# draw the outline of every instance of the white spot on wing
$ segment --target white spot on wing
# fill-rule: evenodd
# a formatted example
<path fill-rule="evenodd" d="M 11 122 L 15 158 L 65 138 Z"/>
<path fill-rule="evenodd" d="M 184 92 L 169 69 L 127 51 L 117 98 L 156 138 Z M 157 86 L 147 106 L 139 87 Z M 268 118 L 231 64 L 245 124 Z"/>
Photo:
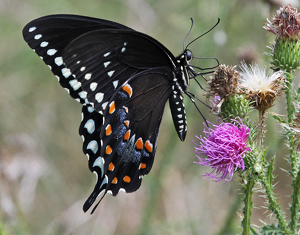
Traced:
<path fill-rule="evenodd" d="M 104 159 L 102 157 L 98 157 L 94 162 L 93 167 L 97 167 L 96 166 L 100 168 L 102 173 L 105 171 L 103 169 L 104 165 Z"/>
<path fill-rule="evenodd" d="M 30 29 L 29 27 L 29 32 L 34 32 L 32 31 L 36 30 L 36 27 L 31 27 Z"/>
<path fill-rule="evenodd" d="M 105 62 L 104 61 L 104 66 L 105 68 L 112 62 L 109 61 Z"/>
<path fill-rule="evenodd" d="M 122 54 L 126 49 L 124 46 L 121 50 Z"/>
<path fill-rule="evenodd" d="M 124 188 L 120 188 L 119 191 L 120 192 L 125 192 L 126 193 L 125 189 Z"/>
<path fill-rule="evenodd" d="M 81 67 L 80 70 L 81 72 L 85 70 L 87 68 L 85 67 Z"/>
<path fill-rule="evenodd" d="M 94 108 L 90 106 L 87 108 L 87 109 L 89 113 L 92 113 L 94 110 Z"/>
<path fill-rule="evenodd" d="M 40 47 L 46 47 L 49 43 L 50 42 L 43 41 L 40 45 Z"/>
<path fill-rule="evenodd" d="M 102 104 L 102 107 L 104 111 L 106 107 L 108 103 L 108 102 L 106 102 Z M 103 121 L 103 123 L 104 123 L 104 122 Z"/>
<path fill-rule="evenodd" d="M 77 94 L 83 99 L 86 99 L 87 95 L 87 92 L 86 91 L 82 91 Z"/>
<path fill-rule="evenodd" d="M 112 191 L 110 189 L 109 191 L 108 189 L 107 194 L 113 195 Z"/>
<path fill-rule="evenodd" d="M 176 116 L 181 119 L 182 118 L 182 114 L 180 114 L 178 115 Z"/>
<path fill-rule="evenodd" d="M 109 55 L 110 55 L 111 52 L 108 52 L 106 53 L 102 56 L 107 57 Z"/>
<path fill-rule="evenodd" d="M 89 134 L 92 134 L 95 130 L 95 123 L 93 119 L 90 119 L 85 123 L 84 128 L 86 128 Z"/>
<path fill-rule="evenodd" d="M 70 69 L 66 68 L 64 68 L 61 70 L 64 77 L 67 78 L 70 76 L 71 76 L 71 72 Z"/>
<path fill-rule="evenodd" d="M 112 76 L 115 71 L 113 70 L 111 71 L 110 71 L 107 73 L 109 77 L 113 77 Z"/>
<path fill-rule="evenodd" d="M 63 64 L 63 60 L 62 57 L 56 57 L 54 60 L 54 61 L 57 66 L 61 66 Z"/>
<path fill-rule="evenodd" d="M 90 79 L 92 74 L 91 73 L 87 73 L 87 75 L 86 73 L 84 78 L 87 80 L 89 80 Z"/>
<path fill-rule="evenodd" d="M 49 49 L 47 52 L 47 53 L 49 56 L 53 56 L 57 51 L 56 49 Z"/>
<path fill-rule="evenodd" d="M 113 85 L 115 89 L 117 88 L 118 84 L 119 81 L 117 80 L 115 81 L 113 81 Z"/>
<path fill-rule="evenodd" d="M 99 102 L 102 102 L 104 95 L 103 93 L 99 92 L 95 95 L 95 100 L 96 98 L 97 102 L 101 103 Z"/>
<path fill-rule="evenodd" d="M 87 146 L 87 149 L 90 149 L 95 155 L 98 150 L 98 143 L 94 140 L 92 140 L 92 142 L 91 140 Z"/>
<path fill-rule="evenodd" d="M 42 36 L 42 34 L 38 34 L 34 36 L 34 39 L 37 40 L 41 38 Z"/>
<path fill-rule="evenodd" d="M 81 83 L 79 82 L 75 79 L 74 79 L 70 81 L 69 82 L 69 83 L 73 89 L 74 90 L 76 91 L 77 90 L 81 87 Z"/>
<path fill-rule="evenodd" d="M 98 83 L 94 82 L 90 84 L 90 88 L 92 91 L 96 91 L 95 90 L 97 87 Z"/>

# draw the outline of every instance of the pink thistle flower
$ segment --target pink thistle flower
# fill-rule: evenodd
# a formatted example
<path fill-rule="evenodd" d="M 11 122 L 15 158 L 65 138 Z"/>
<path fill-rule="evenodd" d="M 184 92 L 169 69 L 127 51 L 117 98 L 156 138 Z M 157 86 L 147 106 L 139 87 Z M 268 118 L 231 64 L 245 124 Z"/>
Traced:
<path fill-rule="evenodd" d="M 212 173 L 207 173 L 203 176 L 209 178 L 214 178 L 216 182 L 223 181 L 221 180 L 229 181 L 232 179 L 234 171 L 236 171 L 239 167 L 243 171 L 245 167 L 243 158 L 244 158 L 246 152 L 252 150 L 247 145 L 247 140 L 249 133 L 249 129 L 242 121 L 239 117 L 239 121 L 233 120 L 234 124 L 230 123 L 222 123 L 218 125 L 211 124 L 214 128 L 205 127 L 208 129 L 204 131 L 206 137 L 196 136 L 200 141 L 200 144 L 196 144 L 195 151 L 197 154 L 206 156 L 206 158 L 202 158 L 197 155 L 199 162 L 193 162 L 195 163 L 213 168 Z"/>

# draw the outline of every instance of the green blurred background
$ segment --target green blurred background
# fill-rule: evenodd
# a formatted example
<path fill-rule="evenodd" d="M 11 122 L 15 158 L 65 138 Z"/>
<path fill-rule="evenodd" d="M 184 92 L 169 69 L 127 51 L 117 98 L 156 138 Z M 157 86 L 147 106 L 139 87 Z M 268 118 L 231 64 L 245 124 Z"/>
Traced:
<path fill-rule="evenodd" d="M 116 197 L 106 196 L 93 215 L 83 213 L 82 205 L 92 191 L 95 183 L 95 176 L 88 170 L 86 157 L 82 152 L 82 141 L 78 133 L 80 121 L 81 105 L 75 101 L 62 89 L 49 69 L 27 45 L 22 38 L 22 28 L 30 21 L 43 15 L 62 13 L 77 14 L 107 19 L 121 23 L 150 35 L 159 40 L 177 56 L 182 50 L 183 41 L 190 27 L 190 16 L 195 20 L 188 42 L 210 29 L 220 17 L 221 22 L 214 30 L 192 44 L 190 48 L 195 56 L 208 57 L 217 57 L 222 64 L 238 64 L 240 60 L 255 61 L 264 65 L 268 59 L 263 54 L 274 37 L 262 29 L 267 17 L 271 17 L 282 1 L 242 0 L 174 0 L 170 1 L 162 0 L 92 0 L 88 1 L 76 0 L 0 0 L 0 192 L 0 220 L 7 234 L 27 235 L 32 234 L 174 234 L 241 234 L 240 217 L 242 206 L 238 176 L 228 184 L 216 183 L 200 176 L 210 170 L 193 163 L 196 159 L 192 140 L 203 131 L 203 120 L 191 102 L 185 98 L 189 128 L 185 143 L 179 140 L 175 131 L 167 103 L 160 131 L 156 156 L 153 168 L 149 175 L 144 177 L 142 185 L 137 192 L 130 194 L 121 193 Z M 271 145 L 270 156 L 276 153 L 281 157 L 277 162 L 276 167 L 288 168 L 284 160 L 283 142 L 279 127 L 273 122 L 269 122 L 270 129 L 267 133 L 267 144 Z M 286 173 L 279 170 L 275 173 L 279 182 L 277 188 L 282 206 L 288 211 L 289 180 L 285 177 Z M 253 224 L 260 226 L 265 222 L 276 221 L 265 217 L 271 213 L 262 208 L 264 199 L 256 195 L 252 220 Z M 189 90 L 205 101 L 204 92 L 193 81 Z M 207 119 L 216 123 L 216 118 L 210 116 L 207 108 L 197 103 Z M 203 67 L 214 66 L 213 61 L 201 60 L 195 64 Z M 279 101 L 272 111 L 281 113 L 281 107 L 285 101 Z M 295 0 L 292 6 L 297 7 L 299 2 Z"/>

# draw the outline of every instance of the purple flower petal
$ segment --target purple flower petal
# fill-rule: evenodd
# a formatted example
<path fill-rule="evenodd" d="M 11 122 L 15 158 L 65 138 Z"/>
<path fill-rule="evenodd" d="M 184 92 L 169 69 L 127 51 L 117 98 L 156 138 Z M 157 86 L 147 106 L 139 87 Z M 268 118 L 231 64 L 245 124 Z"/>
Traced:
<path fill-rule="evenodd" d="M 249 133 L 249 129 L 242 121 L 239 117 L 239 121 L 234 119 L 234 124 L 230 123 L 222 123 L 218 125 L 215 125 L 209 122 L 214 128 L 206 127 L 208 129 L 204 131 L 204 137 L 200 136 L 195 136 L 200 140 L 200 145 L 194 142 L 195 146 L 195 151 L 197 154 L 205 156 L 207 158 L 203 158 L 196 155 L 200 161 L 195 163 L 206 166 L 211 167 L 213 170 L 209 173 L 207 173 L 203 176 L 209 178 L 214 178 L 216 182 L 223 181 L 221 180 L 229 181 L 232 179 L 234 171 L 239 169 L 244 170 L 245 167 L 243 158 L 244 158 L 246 152 L 252 150 L 247 145 L 247 140 Z"/>

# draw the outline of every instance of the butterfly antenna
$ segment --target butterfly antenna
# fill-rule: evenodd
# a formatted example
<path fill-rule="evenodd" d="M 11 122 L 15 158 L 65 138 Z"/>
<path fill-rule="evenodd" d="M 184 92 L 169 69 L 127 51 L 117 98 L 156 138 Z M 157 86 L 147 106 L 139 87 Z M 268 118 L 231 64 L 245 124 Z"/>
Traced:
<path fill-rule="evenodd" d="M 205 70 L 217 68 L 220 64 L 217 58 L 213 57 L 198 57 L 194 56 L 193 59 L 195 58 L 196 59 L 211 59 L 216 61 L 217 63 L 217 65 L 209 68 L 202 68 L 204 69 L 200 68 L 198 69 L 202 70 Z"/>
<path fill-rule="evenodd" d="M 189 43 L 188 44 L 184 49 L 184 50 L 188 48 L 189 45 L 193 43 L 193 42 L 197 40 L 211 31 L 219 24 L 220 20 L 220 18 L 218 18 L 218 20 L 216 24 L 210 29 L 206 32 L 196 38 Z"/>
<path fill-rule="evenodd" d="M 184 40 L 183 45 L 183 52 L 185 49 L 185 44 L 186 40 L 192 29 L 193 25 L 193 19 L 191 18 L 190 17 L 191 21 L 191 26 Z"/>

